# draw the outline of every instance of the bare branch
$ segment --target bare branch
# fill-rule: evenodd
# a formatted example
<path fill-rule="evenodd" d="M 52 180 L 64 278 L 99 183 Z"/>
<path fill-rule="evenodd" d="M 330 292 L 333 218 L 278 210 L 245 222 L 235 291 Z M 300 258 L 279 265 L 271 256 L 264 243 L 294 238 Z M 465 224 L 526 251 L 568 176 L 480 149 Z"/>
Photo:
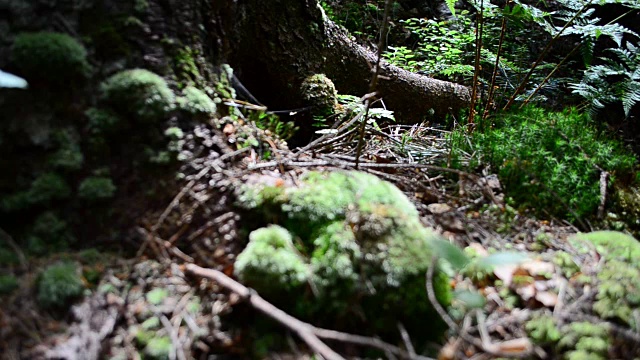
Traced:
<path fill-rule="evenodd" d="M 194 264 L 186 264 L 185 267 L 186 272 L 216 281 L 221 286 L 230 290 L 249 302 L 253 307 L 282 324 L 296 333 L 316 352 L 321 355 L 326 359 L 344 359 L 338 354 L 321 341 L 320 338 L 367 346 L 381 350 L 407 359 L 418 360 L 434 360 L 430 358 L 413 354 L 393 345 L 387 343 L 379 339 L 363 336 L 350 334 L 327 329 L 318 328 L 310 324 L 301 321 L 286 313 L 265 300 L 258 294 L 254 291 L 237 282 L 223 273 L 216 270 L 203 268 Z"/>

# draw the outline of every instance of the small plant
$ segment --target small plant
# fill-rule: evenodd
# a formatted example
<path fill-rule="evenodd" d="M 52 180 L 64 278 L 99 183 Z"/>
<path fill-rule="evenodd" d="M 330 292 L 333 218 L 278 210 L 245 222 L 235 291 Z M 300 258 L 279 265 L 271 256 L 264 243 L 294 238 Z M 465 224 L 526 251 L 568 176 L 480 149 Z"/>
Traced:
<path fill-rule="evenodd" d="M 112 180 L 107 177 L 102 177 L 95 176 L 84 179 L 79 186 L 78 191 L 78 196 L 83 199 L 90 201 L 97 201 L 107 199 L 113 197 L 117 189 Z"/>
<path fill-rule="evenodd" d="M 144 69 L 134 69 L 120 72 L 110 77 L 102 83 L 101 88 L 103 95 L 103 99 L 117 111 L 124 115 L 139 119 L 142 121 L 152 121 L 164 118 L 167 113 L 174 108 L 175 96 L 163 78 L 156 74 Z"/>
<path fill-rule="evenodd" d="M 249 119 L 254 121 L 257 127 L 268 132 L 266 135 L 274 135 L 283 140 L 289 140 L 299 128 L 295 126 L 295 123 L 291 121 L 286 122 L 281 120 L 279 116 L 262 111 L 258 110 L 249 112 Z"/>
<path fill-rule="evenodd" d="M 558 326 L 551 315 L 544 315 L 531 319 L 526 325 L 526 329 L 529 335 L 537 344 L 546 345 L 556 343 L 561 339 L 562 335 Z"/>
<path fill-rule="evenodd" d="M 67 307 L 71 301 L 81 296 L 84 290 L 84 285 L 78 267 L 72 263 L 66 262 L 52 265 L 46 268 L 41 274 L 37 282 L 37 300 L 39 305 L 46 309 L 63 309 Z"/>
<path fill-rule="evenodd" d="M 394 47 L 389 47 L 390 52 L 385 53 L 385 57 L 392 63 L 411 71 L 424 73 L 433 76 L 438 76 L 453 79 L 460 76 L 469 80 L 473 73 L 472 57 L 475 38 L 471 26 L 471 20 L 467 11 L 463 11 L 458 17 L 450 21 L 437 21 L 429 19 L 423 19 L 413 18 L 401 21 L 404 27 L 414 36 L 418 39 L 415 49 L 411 49 L 404 46 Z"/>
<path fill-rule="evenodd" d="M 12 60 L 27 79 L 33 82 L 45 81 L 55 85 L 88 77 L 91 72 L 91 67 L 87 61 L 87 54 L 85 48 L 75 39 L 66 34 L 46 32 L 38 32 L 36 33 L 22 33 L 17 36 L 12 49 Z"/>

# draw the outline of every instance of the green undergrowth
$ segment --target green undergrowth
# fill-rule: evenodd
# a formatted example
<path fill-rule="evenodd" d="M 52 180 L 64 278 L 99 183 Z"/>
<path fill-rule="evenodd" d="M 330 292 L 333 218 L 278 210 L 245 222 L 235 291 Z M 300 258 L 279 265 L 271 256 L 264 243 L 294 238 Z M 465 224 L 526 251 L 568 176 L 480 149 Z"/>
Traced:
<path fill-rule="evenodd" d="M 601 169 L 611 173 L 611 183 L 633 181 L 637 160 L 620 142 L 597 128 L 587 116 L 573 109 L 568 109 L 562 112 L 553 112 L 532 106 L 491 117 L 491 123 L 481 124 L 468 141 L 466 133 L 461 129 L 454 131 L 452 138 L 454 158 L 463 151 L 475 154 L 470 163 L 471 168 L 487 163 L 499 176 L 508 196 L 514 199 L 518 207 L 534 209 L 538 213 L 556 216 L 573 220 L 592 217 L 596 214 L 600 199 L 600 183 Z"/>
<path fill-rule="evenodd" d="M 414 329 L 425 321 L 439 323 L 426 295 L 424 279 L 432 254 L 430 242 L 436 235 L 420 223 L 418 213 L 409 199 L 396 187 L 369 174 L 357 172 L 309 172 L 302 177 L 300 187 L 284 187 L 261 185 L 244 186 L 239 191 L 239 205 L 270 226 L 255 230 L 250 234 L 248 247 L 238 256 L 235 266 L 236 273 L 244 282 L 284 308 L 292 309 L 296 315 L 306 319 L 324 318 L 327 324 L 332 322 L 353 326 L 364 321 L 371 331 L 385 331 L 390 321 L 400 321 Z M 434 281 L 436 294 L 442 303 L 449 304 L 450 295 L 447 277 L 439 274 Z M 432 337 L 439 332 L 435 327 L 428 331 Z"/>

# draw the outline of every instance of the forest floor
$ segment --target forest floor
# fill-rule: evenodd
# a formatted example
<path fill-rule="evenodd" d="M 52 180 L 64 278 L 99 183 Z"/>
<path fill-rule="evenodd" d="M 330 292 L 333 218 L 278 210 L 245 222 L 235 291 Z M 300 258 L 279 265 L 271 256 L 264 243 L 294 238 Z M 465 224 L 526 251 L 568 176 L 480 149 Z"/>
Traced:
<path fill-rule="evenodd" d="M 149 212 L 132 235 L 132 242 L 140 245 L 135 256 L 126 258 L 119 254 L 57 254 L 56 258 L 25 264 L 20 289 L 7 298 L 0 312 L 3 358 L 109 358 L 114 359 L 159 358 L 179 359 L 206 358 L 207 354 L 220 354 L 220 358 L 289 358 L 308 357 L 309 349 L 287 332 L 283 336 L 289 341 L 276 352 L 270 342 L 261 342 L 254 325 L 267 317 L 247 306 L 254 302 L 239 295 L 236 286 L 209 279 L 201 280 L 187 264 L 196 264 L 232 277 L 234 259 L 244 246 L 240 229 L 247 220 L 233 205 L 233 189 L 257 176 L 267 176 L 277 183 L 295 184 L 299 176 L 310 169 L 334 170 L 357 169 L 371 173 L 396 185 L 415 203 L 425 225 L 431 227 L 452 243 L 481 257 L 490 253 L 507 251 L 527 254 L 530 260 L 522 264 L 499 266 L 488 272 L 481 269 L 454 276 L 451 286 L 456 289 L 475 289 L 487 299 L 480 309 L 470 310 L 460 303 L 454 303 L 447 313 L 442 313 L 450 328 L 442 342 L 431 347 L 439 350 L 439 359 L 508 357 L 553 358 L 554 350 L 535 345 L 524 326 L 532 318 L 551 317 L 560 325 L 582 320 L 611 327 L 619 340 L 615 356 L 638 356 L 640 335 L 621 325 L 598 318 L 591 309 L 597 300 L 593 282 L 580 281 L 580 275 L 595 277 L 603 263 L 597 251 L 579 252 L 566 240 L 578 230 L 566 221 L 538 219 L 507 204 L 497 177 L 483 169 L 474 174 L 439 166 L 446 163 L 451 151 L 443 130 L 421 125 L 393 125 L 367 128 L 361 160 L 356 160 L 358 137 L 354 127 L 343 126 L 300 149 L 291 150 L 268 139 L 275 160 L 265 161 L 251 148 L 233 151 L 227 145 L 235 130 L 231 124 L 221 131 L 215 126 L 202 127 L 191 135 L 192 142 L 218 148 L 217 157 L 208 152 L 184 165 L 183 172 L 188 174 L 182 188 L 166 208 Z M 32 285 L 37 269 L 60 258 L 81 262 L 85 269 L 102 273 L 101 281 L 65 316 L 38 309 Z M 368 344 L 400 357 L 425 358 L 414 354 L 409 335 L 400 330 L 405 341 L 402 350 L 373 338 L 362 339 L 347 335 L 328 344 L 349 358 L 366 355 L 358 345 Z M 560 253 L 568 254 L 576 270 L 566 271 L 570 265 L 562 263 Z"/>

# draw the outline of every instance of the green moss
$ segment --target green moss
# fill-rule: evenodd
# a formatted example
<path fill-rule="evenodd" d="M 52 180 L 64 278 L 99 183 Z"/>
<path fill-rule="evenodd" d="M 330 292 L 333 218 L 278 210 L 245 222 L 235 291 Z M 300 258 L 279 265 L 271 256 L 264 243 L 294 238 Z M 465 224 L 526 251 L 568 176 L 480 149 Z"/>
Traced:
<path fill-rule="evenodd" d="M 570 254 L 563 251 L 559 251 L 554 254 L 553 263 L 557 265 L 562 271 L 564 276 L 568 278 L 573 277 L 576 273 L 580 272 L 580 268 L 575 262 Z"/>
<path fill-rule="evenodd" d="M 189 47 L 185 47 L 177 50 L 177 52 L 174 58 L 176 71 L 180 80 L 185 82 L 189 86 L 198 85 L 202 85 L 202 78 L 195 60 L 198 55 L 198 53 Z"/>
<path fill-rule="evenodd" d="M 285 290 L 295 288 L 306 282 L 310 276 L 309 266 L 294 247 L 291 234 L 285 229 L 277 225 L 273 225 L 253 231 L 249 236 L 249 243 L 245 249 L 238 257 L 235 264 L 235 271 L 243 281 L 253 284 L 261 284 L 261 289 L 268 294 L 272 294 L 280 290 Z"/>
<path fill-rule="evenodd" d="M 32 253 L 40 255 L 44 254 L 52 250 L 61 250 L 67 248 L 70 243 L 74 242 L 75 238 L 70 231 L 66 222 L 58 217 L 53 211 L 47 211 L 37 217 L 27 236 L 27 242 L 28 250 Z"/>
<path fill-rule="evenodd" d="M 435 234 L 421 225 L 417 211 L 409 199 L 395 186 L 365 172 L 311 172 L 302 177 L 298 187 L 246 186 L 239 191 L 239 204 L 245 208 L 262 213 L 266 221 L 276 222 L 285 226 L 256 230 L 262 239 L 258 248 L 255 231 L 248 246 L 240 255 L 236 264 L 236 273 L 258 291 L 267 290 L 281 300 L 292 301 L 300 314 L 307 316 L 324 312 L 336 316 L 353 311 L 353 301 L 362 302 L 361 311 L 373 317 L 408 317 L 408 322 L 414 322 L 416 318 L 429 316 L 430 307 L 424 287 L 424 276 L 430 263 L 431 251 L 429 240 Z M 438 298 L 446 305 L 451 300 L 450 289 L 446 276 L 437 275 L 434 284 Z M 292 291 L 292 287 L 302 286 L 307 282 L 315 297 L 311 299 L 305 298 L 300 290 Z M 373 313 L 385 309 L 385 316 Z M 246 264 L 252 265 L 249 277 Z"/>
<path fill-rule="evenodd" d="M 30 83 L 44 81 L 54 84 L 62 84 L 88 77 L 91 71 L 91 67 L 87 61 L 87 54 L 85 48 L 75 39 L 65 34 L 44 32 L 22 33 L 17 36 L 12 49 L 12 60 L 21 71 L 21 75 L 28 79 Z"/>
<path fill-rule="evenodd" d="M 78 190 L 78 196 L 83 199 L 90 201 L 97 201 L 112 198 L 114 195 L 117 189 L 110 177 L 103 177 L 93 176 L 85 179 L 80 183 Z"/>
<path fill-rule="evenodd" d="M 562 335 L 559 328 L 551 315 L 544 315 L 530 320 L 525 327 L 530 337 L 536 344 L 545 345 L 557 343 L 561 339 Z"/>
<path fill-rule="evenodd" d="M 50 158 L 50 163 L 53 167 L 65 170 L 78 170 L 82 167 L 84 160 L 84 156 L 78 143 L 73 135 L 72 131 L 68 129 L 62 129 L 55 132 L 53 136 L 58 148 L 55 153 L 54 152 Z"/>
<path fill-rule="evenodd" d="M 592 233 L 578 234 L 571 239 L 572 244 L 581 251 L 589 251 L 589 246 L 585 246 L 581 241 L 586 241 L 592 244 L 605 261 L 596 276 L 598 281 L 596 301 L 593 306 L 594 311 L 606 319 L 614 319 L 623 322 L 636 329 L 640 324 L 636 324 L 636 319 L 632 314 L 640 309 L 640 287 L 637 280 L 640 276 L 640 243 L 634 238 L 626 234 L 612 231 L 597 231 Z"/>
<path fill-rule="evenodd" d="M 313 108 L 311 113 L 315 116 L 320 116 L 325 117 L 333 114 L 337 105 L 337 93 L 333 82 L 323 74 L 315 74 L 306 78 L 301 85 L 301 92 L 304 100 L 306 100 Z"/>
<path fill-rule="evenodd" d="M 156 337 L 149 340 L 144 350 L 145 359 L 164 360 L 170 359 L 170 355 L 172 351 L 172 344 L 171 340 L 167 335 L 162 337 Z"/>
<path fill-rule="evenodd" d="M 53 173 L 45 173 L 34 180 L 27 191 L 19 192 L 8 196 L 1 201 L 2 208 L 6 211 L 16 211 L 25 209 L 35 205 L 47 204 L 55 200 L 65 199 L 70 195 L 71 191 L 64 178 L 57 174 Z"/>
<path fill-rule="evenodd" d="M 110 111 L 105 109 L 95 108 L 90 108 L 85 112 L 88 122 L 88 126 L 90 133 L 97 135 L 104 135 L 116 133 L 122 123 L 120 118 L 114 113 Z"/>
<path fill-rule="evenodd" d="M 5 295 L 9 294 L 19 287 L 19 285 L 18 281 L 15 276 L 11 275 L 0 275 L 0 295 Z"/>
<path fill-rule="evenodd" d="M 586 359 L 603 360 L 608 358 L 607 354 L 610 345 L 609 334 L 609 327 L 605 324 L 594 324 L 587 322 L 575 322 L 562 327 L 562 337 L 558 343 L 559 348 L 567 349 L 564 358 L 568 360 L 579 359 Z"/>
<path fill-rule="evenodd" d="M 72 263 L 59 263 L 47 267 L 41 274 L 37 283 L 37 300 L 39 305 L 44 308 L 61 309 L 67 308 L 71 301 L 81 296 L 84 290 L 84 285 L 78 269 L 76 265 Z"/>
<path fill-rule="evenodd" d="M 156 288 L 146 293 L 146 298 L 149 303 L 153 305 L 158 305 L 162 304 L 165 299 L 169 296 L 169 292 L 167 289 L 161 288 Z"/>
<path fill-rule="evenodd" d="M 216 112 L 216 104 L 209 97 L 209 96 L 202 91 L 192 86 L 188 86 L 182 91 L 182 96 L 177 98 L 178 107 L 182 110 L 192 115 L 207 114 L 211 114 Z"/>
<path fill-rule="evenodd" d="M 219 73 L 212 76 L 212 81 L 215 85 L 215 91 L 218 98 L 225 99 L 235 99 L 236 95 L 235 91 L 232 85 L 231 86 L 233 75 L 233 69 L 227 64 L 222 64 L 219 69 Z"/>
<path fill-rule="evenodd" d="M 469 151 L 479 155 L 469 163 L 472 168 L 480 163 L 490 164 L 499 176 L 508 196 L 513 198 L 523 208 L 574 220 L 595 216 L 600 202 L 599 167 L 622 179 L 633 174 L 637 161 L 628 149 L 620 142 L 600 131 L 587 115 L 570 108 L 562 112 L 552 112 L 533 106 L 504 113 L 487 123 L 485 128 L 475 132 L 470 144 L 463 128 L 452 134 L 454 154 Z"/>
<path fill-rule="evenodd" d="M 143 69 L 134 69 L 120 72 L 110 77 L 101 84 L 101 88 L 103 95 L 103 99 L 122 115 L 129 116 L 142 121 L 150 121 L 159 120 L 165 117 L 168 112 L 173 109 L 175 98 L 174 94 L 162 77 L 147 70 Z"/>

